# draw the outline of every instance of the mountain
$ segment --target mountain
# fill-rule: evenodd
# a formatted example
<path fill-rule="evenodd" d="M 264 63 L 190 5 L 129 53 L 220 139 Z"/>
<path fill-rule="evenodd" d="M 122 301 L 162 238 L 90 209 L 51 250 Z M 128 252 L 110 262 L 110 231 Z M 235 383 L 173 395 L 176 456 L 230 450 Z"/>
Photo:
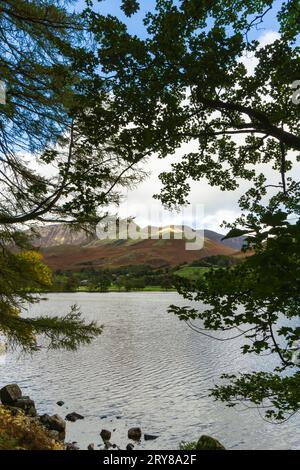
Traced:
<path fill-rule="evenodd" d="M 36 229 L 39 233 L 40 236 L 33 239 L 33 245 L 37 247 L 48 248 L 48 247 L 66 245 L 83 245 L 91 241 L 91 237 L 88 236 L 85 231 L 81 230 L 77 231 L 71 230 L 70 226 L 65 225 L 61 224 L 46 225 L 48 226 L 37 227 Z"/>
<path fill-rule="evenodd" d="M 194 261 L 204 257 L 220 254 L 229 255 L 234 255 L 236 251 L 219 243 L 206 239 L 205 240 L 203 249 L 195 251 L 189 251 L 185 249 L 185 240 L 158 240 L 146 239 L 148 240 L 134 241 L 127 240 L 101 241 L 96 244 L 83 246 L 79 245 L 63 245 L 41 248 L 45 261 L 52 269 L 71 270 L 78 270 L 89 267 L 100 268 L 142 264 L 150 265 L 153 267 L 174 266 Z"/>
<path fill-rule="evenodd" d="M 205 237 L 213 241 L 215 241 L 223 244 L 224 245 L 236 250 L 241 250 L 245 240 L 245 237 L 242 236 L 224 240 L 221 239 L 224 237 L 224 234 L 220 234 L 216 232 L 210 230 L 204 229 Z"/>
<path fill-rule="evenodd" d="M 133 223 L 131 226 L 130 239 L 100 239 L 96 235 L 92 237 L 87 235 L 83 230 L 75 232 L 65 225 L 54 225 L 44 226 L 38 229 L 40 236 L 32 242 L 43 254 L 45 262 L 54 270 L 79 270 L 90 267 L 100 268 L 142 264 L 147 264 L 154 267 L 175 266 L 185 263 L 189 263 L 204 257 L 220 254 L 237 256 L 240 245 L 231 247 L 221 242 L 222 235 L 209 231 L 205 231 L 204 244 L 203 249 L 191 250 L 186 250 L 186 243 L 196 235 L 200 237 L 201 233 L 186 226 L 151 227 L 151 239 L 133 239 L 141 235 L 148 236 L 148 227 L 146 231 Z"/>
<path fill-rule="evenodd" d="M 69 226 L 60 224 L 53 224 L 47 226 L 39 227 L 38 229 L 40 237 L 34 239 L 33 244 L 38 247 L 47 247 L 63 245 L 85 245 L 93 242 L 98 241 L 96 235 L 93 237 L 89 235 L 89 237 L 83 230 L 79 231 L 71 230 Z M 205 229 L 204 232 L 204 236 L 209 240 L 220 243 L 223 245 L 236 250 L 240 250 L 246 237 L 239 237 L 223 240 L 224 235 L 211 230 Z M 168 230 L 170 227 L 164 227 L 162 228 L 153 226 L 151 227 L 152 233 L 157 233 L 160 231 Z M 189 233 L 193 230 L 185 225 L 184 230 Z M 173 226 L 175 231 L 181 231 L 181 226 Z M 137 225 L 132 222 L 135 227 L 139 227 Z M 199 229 L 197 232 L 200 233 Z"/>

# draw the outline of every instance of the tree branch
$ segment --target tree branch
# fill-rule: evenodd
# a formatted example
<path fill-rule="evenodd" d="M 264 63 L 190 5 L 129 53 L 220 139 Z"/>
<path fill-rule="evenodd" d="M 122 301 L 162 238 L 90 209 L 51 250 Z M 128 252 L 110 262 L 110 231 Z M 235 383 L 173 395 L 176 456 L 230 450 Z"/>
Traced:
<path fill-rule="evenodd" d="M 296 150 L 300 150 L 300 137 L 272 124 L 266 114 L 258 110 L 253 109 L 249 107 L 235 103 L 225 102 L 221 100 L 215 99 L 208 99 L 202 96 L 199 96 L 199 100 L 206 106 L 213 109 L 226 110 L 239 112 L 245 114 L 253 120 L 253 127 L 258 131 L 264 132 L 274 137 L 287 146 Z M 259 128 L 255 123 L 256 120 L 262 126 Z"/>

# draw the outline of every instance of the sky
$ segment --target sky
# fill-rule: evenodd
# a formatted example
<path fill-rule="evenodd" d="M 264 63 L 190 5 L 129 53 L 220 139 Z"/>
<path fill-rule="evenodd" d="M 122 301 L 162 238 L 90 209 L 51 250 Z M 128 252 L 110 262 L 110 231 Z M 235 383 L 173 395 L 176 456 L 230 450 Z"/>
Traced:
<path fill-rule="evenodd" d="M 143 24 L 143 19 L 146 13 L 155 9 L 156 0 L 139 0 L 140 10 L 130 18 L 127 17 L 120 8 L 121 4 L 121 0 L 94 0 L 94 9 L 102 14 L 110 14 L 116 16 L 127 25 L 129 33 L 134 34 L 142 38 L 144 38 L 146 34 L 145 26 Z M 251 38 L 258 38 L 261 34 L 262 29 L 265 30 L 278 30 L 278 25 L 276 15 L 278 10 L 282 4 L 282 0 L 278 0 L 274 2 L 274 6 L 264 19 L 264 23 L 257 30 L 253 30 Z M 85 0 L 77 0 L 74 7 L 78 10 L 82 9 L 85 5 Z M 179 3 L 178 1 L 174 0 L 174 3 Z"/>
<path fill-rule="evenodd" d="M 249 184 L 242 181 L 238 190 L 222 192 L 218 187 L 211 187 L 205 179 L 198 182 L 191 182 L 191 192 L 189 198 L 190 204 L 196 207 L 202 206 L 201 221 L 194 221 L 190 211 L 183 211 L 183 213 L 169 213 L 163 210 L 161 203 L 153 198 L 153 194 L 160 192 L 161 183 L 158 177 L 162 171 L 168 171 L 172 162 L 178 161 L 183 154 L 197 150 L 196 142 L 190 142 L 177 151 L 175 155 L 160 160 L 154 155 L 142 166 L 148 176 L 136 189 L 124 192 L 124 204 L 120 211 L 122 216 L 126 216 L 126 212 L 136 217 L 136 222 L 141 225 L 166 225 L 170 223 L 178 224 L 185 223 L 198 228 L 206 228 L 223 233 L 227 231 L 222 226 L 223 221 L 232 222 L 241 214 L 238 205 L 238 198 L 249 188 Z M 126 17 L 120 8 L 121 0 L 103 0 L 95 4 L 95 8 L 102 13 L 115 15 L 126 24 L 129 32 L 143 38 L 146 33 L 143 23 L 143 18 L 146 12 L 154 9 L 155 0 L 140 0 L 140 11 L 130 18 Z M 276 18 L 276 13 L 283 1 L 276 1 L 274 9 L 267 14 L 263 24 L 253 31 L 251 38 L 259 40 L 262 46 L 271 43 L 278 38 L 278 24 Z M 276 184 L 279 180 L 279 176 L 269 167 L 264 166 L 260 169 Z M 250 57 L 244 57 L 243 61 L 250 74 L 253 70 L 256 62 Z M 79 0 L 76 6 L 80 9 L 84 3 L 84 0 Z"/>

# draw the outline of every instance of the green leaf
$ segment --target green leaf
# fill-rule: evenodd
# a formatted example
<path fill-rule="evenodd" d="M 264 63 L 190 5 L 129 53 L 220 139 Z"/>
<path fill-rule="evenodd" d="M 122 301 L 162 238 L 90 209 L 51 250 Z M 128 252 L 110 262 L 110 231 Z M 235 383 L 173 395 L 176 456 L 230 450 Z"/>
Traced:
<path fill-rule="evenodd" d="M 236 228 L 233 228 L 221 239 L 224 240 L 228 239 L 242 236 L 249 233 L 249 231 L 248 230 L 244 230 Z"/>
<path fill-rule="evenodd" d="M 136 0 L 123 0 L 122 2 L 121 9 L 124 11 L 125 15 L 129 17 L 136 13 L 139 10 L 140 6 L 138 1 Z"/>
<path fill-rule="evenodd" d="M 280 211 L 276 213 L 268 212 L 262 216 L 261 221 L 261 223 L 271 226 L 274 226 L 283 225 L 286 220 L 287 216 L 287 213 L 282 211 Z"/>

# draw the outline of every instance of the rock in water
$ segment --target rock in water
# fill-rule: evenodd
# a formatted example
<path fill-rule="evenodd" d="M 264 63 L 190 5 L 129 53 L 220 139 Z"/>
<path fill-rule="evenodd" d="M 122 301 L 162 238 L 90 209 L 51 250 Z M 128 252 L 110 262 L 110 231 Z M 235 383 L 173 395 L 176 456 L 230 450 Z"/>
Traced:
<path fill-rule="evenodd" d="M 209 436 L 203 435 L 199 438 L 199 439 L 196 446 L 196 450 L 226 450 L 224 446 L 216 439 Z"/>
<path fill-rule="evenodd" d="M 65 418 L 67 420 L 73 422 L 77 421 L 79 419 L 84 419 L 84 416 L 81 415 L 75 412 L 73 412 L 68 414 L 67 414 Z"/>
<path fill-rule="evenodd" d="M 92 443 L 88 445 L 87 449 L 90 450 L 95 450 L 94 445 L 94 443 Z"/>
<path fill-rule="evenodd" d="M 64 402 L 60 400 L 60 402 L 59 400 L 56 404 L 59 406 L 63 406 L 64 404 Z"/>
<path fill-rule="evenodd" d="M 142 433 L 141 428 L 137 427 L 133 427 L 135 428 L 130 428 L 128 431 L 128 438 L 133 440 L 138 441 L 141 439 Z"/>
<path fill-rule="evenodd" d="M 13 405 L 15 401 L 21 398 L 22 394 L 21 390 L 17 384 L 10 384 L 3 387 L 0 391 L 0 397 L 2 404 L 7 405 Z"/>
<path fill-rule="evenodd" d="M 100 433 L 100 435 L 104 442 L 106 442 L 110 440 L 111 436 L 111 432 L 108 430 L 102 429 Z"/>
<path fill-rule="evenodd" d="M 154 440 L 158 438 L 159 436 L 148 434 L 144 434 L 144 440 L 146 441 L 150 440 Z"/>
<path fill-rule="evenodd" d="M 132 443 L 128 443 L 126 447 L 127 452 L 128 451 L 132 451 L 134 449 L 134 445 Z"/>

